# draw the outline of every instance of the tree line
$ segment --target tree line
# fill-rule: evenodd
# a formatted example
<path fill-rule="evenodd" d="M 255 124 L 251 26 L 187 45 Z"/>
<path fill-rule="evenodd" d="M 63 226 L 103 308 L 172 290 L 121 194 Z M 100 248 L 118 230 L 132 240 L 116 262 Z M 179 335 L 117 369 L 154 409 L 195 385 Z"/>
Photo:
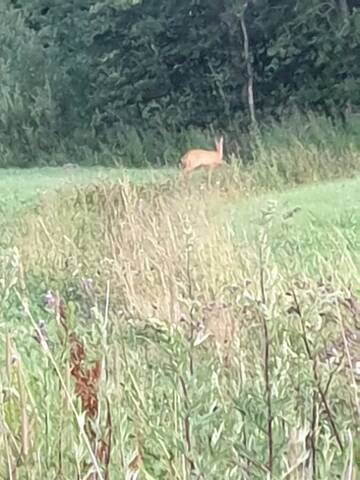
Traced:
<path fill-rule="evenodd" d="M 148 0 L 136 1 L 102 0 L 2 0 L 0 8 L 0 164 L 10 164 L 15 161 L 23 165 L 35 162 L 34 158 L 56 159 L 54 152 L 66 152 L 74 146 L 95 150 L 102 144 L 120 145 L 123 140 L 141 142 L 145 136 L 159 137 L 162 131 L 179 132 L 194 129 L 246 129 L 253 124 L 286 117 L 295 109 L 323 113 L 329 116 L 345 118 L 347 112 L 358 110 L 360 103 L 360 0 Z"/>

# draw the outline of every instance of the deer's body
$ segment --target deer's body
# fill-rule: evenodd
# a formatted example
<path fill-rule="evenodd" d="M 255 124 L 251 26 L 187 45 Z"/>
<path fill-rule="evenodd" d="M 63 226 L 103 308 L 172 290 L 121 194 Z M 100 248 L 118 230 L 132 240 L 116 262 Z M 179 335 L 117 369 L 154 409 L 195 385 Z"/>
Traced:
<path fill-rule="evenodd" d="M 216 145 L 216 150 L 212 151 L 209 150 L 195 149 L 189 151 L 182 157 L 181 162 L 182 167 L 185 174 L 189 175 L 195 170 L 201 168 L 207 168 L 211 172 L 215 168 L 223 164 L 223 137 L 221 137 L 219 141 L 215 141 Z"/>

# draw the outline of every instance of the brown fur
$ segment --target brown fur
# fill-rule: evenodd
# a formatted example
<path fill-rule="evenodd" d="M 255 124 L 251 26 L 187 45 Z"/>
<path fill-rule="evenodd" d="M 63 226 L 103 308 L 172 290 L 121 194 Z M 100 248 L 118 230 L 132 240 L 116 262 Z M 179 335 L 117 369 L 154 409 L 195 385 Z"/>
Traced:
<path fill-rule="evenodd" d="M 216 150 L 213 151 L 200 149 L 194 149 L 189 151 L 182 157 L 181 162 L 184 174 L 190 174 L 195 170 L 199 168 L 207 168 L 210 170 L 223 164 L 223 137 L 221 137 L 219 141 L 215 140 L 216 146 Z"/>

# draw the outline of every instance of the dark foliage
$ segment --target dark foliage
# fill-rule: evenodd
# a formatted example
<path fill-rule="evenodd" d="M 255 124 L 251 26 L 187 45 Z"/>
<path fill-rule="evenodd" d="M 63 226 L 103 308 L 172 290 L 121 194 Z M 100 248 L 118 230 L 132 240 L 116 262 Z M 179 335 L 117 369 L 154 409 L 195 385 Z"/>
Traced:
<path fill-rule="evenodd" d="M 246 90 L 248 75 L 244 54 L 244 41 L 240 18 L 244 17 L 249 39 L 250 57 L 253 73 L 256 115 L 259 121 L 282 117 L 295 109 L 319 112 L 335 117 L 344 116 L 349 109 L 356 110 L 360 103 L 360 2 L 356 0 L 222 0 L 146 0 L 135 2 L 108 0 L 14 0 L 4 7 L 0 20 L 0 69 L 2 80 L 0 91 L 0 126 L 2 165 L 15 162 L 24 166 L 34 162 L 48 162 L 54 152 L 86 146 L 95 151 L 103 143 L 119 148 L 136 136 L 138 142 L 151 135 L 150 150 L 161 140 L 161 131 L 178 133 L 190 129 L 224 129 L 249 127 L 249 119 Z M 149 155 L 150 161 L 156 161 L 155 155 Z"/>

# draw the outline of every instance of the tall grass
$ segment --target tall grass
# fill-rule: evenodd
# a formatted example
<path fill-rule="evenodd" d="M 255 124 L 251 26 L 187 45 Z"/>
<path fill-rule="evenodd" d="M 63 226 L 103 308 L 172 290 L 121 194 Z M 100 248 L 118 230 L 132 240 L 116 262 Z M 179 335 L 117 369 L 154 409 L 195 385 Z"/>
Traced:
<path fill-rule="evenodd" d="M 242 140 L 245 155 L 241 156 L 241 152 L 232 156 L 235 164 L 240 160 L 240 165 L 251 172 L 253 179 L 254 185 L 269 188 L 281 188 L 304 183 L 352 176 L 359 171 L 360 159 L 360 142 L 356 132 L 359 127 L 359 119 L 355 116 L 350 119 L 346 128 L 339 124 L 334 124 L 327 118 L 310 114 L 304 115 L 298 113 L 283 121 L 264 125 L 257 134 Z"/>
<path fill-rule="evenodd" d="M 228 223 L 213 214 L 214 205 L 222 200 L 222 183 L 210 192 L 170 180 L 161 184 L 137 187 L 126 182 L 111 186 L 104 184 L 65 191 L 53 199 L 45 199 L 37 211 L 22 219 L 11 237 L 12 248 L 2 255 L 0 277 L 4 371 L 1 380 L 2 399 L 0 448 L 1 478 L 26 478 L 265 479 L 300 479 L 357 478 L 359 458 L 359 418 L 358 355 L 359 317 L 357 268 L 341 250 L 336 253 L 338 270 L 331 270 L 329 262 L 319 261 L 317 278 L 303 274 L 301 261 L 276 263 L 267 239 L 269 212 L 264 212 L 257 242 L 237 241 Z"/>
<path fill-rule="evenodd" d="M 278 187 L 318 180 L 350 176 L 359 171 L 360 144 L 358 134 L 360 119 L 355 115 L 349 118 L 346 128 L 319 115 L 295 113 L 281 122 L 267 122 L 261 125 L 255 135 L 240 130 L 237 125 L 230 125 L 223 133 L 225 137 L 225 157 L 234 165 L 250 173 L 256 186 Z M 181 157 L 185 151 L 191 148 L 214 148 L 214 137 L 220 133 L 210 128 L 206 130 L 196 129 L 176 131 L 161 129 L 145 131 L 119 125 L 110 130 L 99 140 L 94 131 L 76 131 L 64 138 L 38 133 L 38 139 L 32 144 L 21 134 L 15 149 L 10 141 L 3 142 L 3 151 L 0 167 L 18 166 L 23 167 L 48 165 L 53 166 L 73 163 L 85 166 L 95 165 L 133 167 L 139 168 L 148 167 L 178 166 Z M 42 148 L 40 144 L 42 140 L 52 144 Z M 28 135 L 35 133 L 30 128 Z"/>

